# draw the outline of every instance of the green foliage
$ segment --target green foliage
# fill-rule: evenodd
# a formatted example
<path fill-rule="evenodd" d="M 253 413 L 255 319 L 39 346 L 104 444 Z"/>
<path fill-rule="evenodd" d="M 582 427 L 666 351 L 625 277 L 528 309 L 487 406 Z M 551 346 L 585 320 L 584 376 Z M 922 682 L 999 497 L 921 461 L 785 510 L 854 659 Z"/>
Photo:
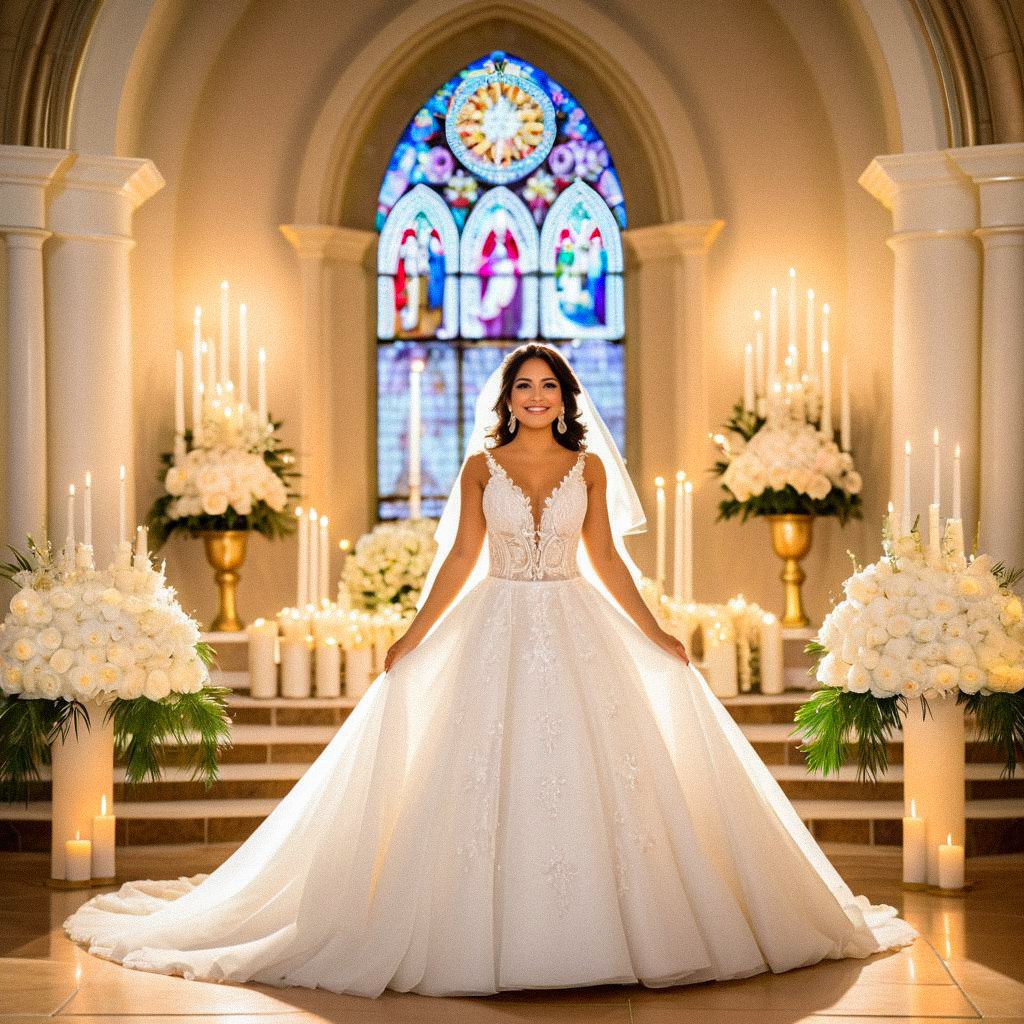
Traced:
<path fill-rule="evenodd" d="M 867 778 L 873 781 L 888 768 L 886 745 L 892 733 L 900 728 L 906 708 L 906 699 L 901 696 L 877 698 L 869 693 L 853 693 L 833 687 L 824 687 L 798 708 L 795 718 L 796 726 L 791 735 L 802 735 L 806 741 L 798 748 L 805 753 L 809 770 L 825 775 L 837 773 L 849 755 L 851 742 L 856 741 L 857 777 L 860 782 Z"/>
<path fill-rule="evenodd" d="M 230 723 L 226 709 L 227 689 L 208 687 L 196 693 L 174 694 L 162 701 L 116 699 L 107 711 L 107 719 L 113 719 L 116 753 L 125 759 L 126 782 L 130 784 L 159 779 L 169 743 L 174 743 L 187 752 L 186 766 L 192 769 L 192 779 L 201 779 L 208 789 L 216 780 L 218 756 L 222 748 L 230 745 Z"/>
<path fill-rule="evenodd" d="M 1006 590 L 1012 590 L 1024 574 L 1024 568 L 1010 568 L 1001 561 L 992 566 L 992 573 L 999 583 L 1000 587 Z"/>
<path fill-rule="evenodd" d="M 39 780 L 39 767 L 50 762 L 50 745 L 58 739 L 65 740 L 73 727 L 77 736 L 80 723 L 87 730 L 90 723 L 87 709 L 79 701 L 24 699 L 16 695 L 0 695 L 0 799 L 11 802 L 22 799 L 27 803 L 30 781 Z"/>
<path fill-rule="evenodd" d="M 1024 692 L 1010 693 L 968 694 L 958 691 L 957 702 L 965 706 L 965 712 L 974 716 L 978 733 L 982 739 L 998 747 L 1005 761 L 1001 777 L 1014 777 L 1018 757 L 1024 756 Z"/>

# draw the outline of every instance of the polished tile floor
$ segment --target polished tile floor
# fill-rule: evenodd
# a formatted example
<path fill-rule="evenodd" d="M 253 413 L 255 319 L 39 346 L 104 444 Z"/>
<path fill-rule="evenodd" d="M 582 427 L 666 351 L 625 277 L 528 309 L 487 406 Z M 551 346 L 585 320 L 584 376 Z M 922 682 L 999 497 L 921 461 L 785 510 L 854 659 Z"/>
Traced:
<path fill-rule="evenodd" d="M 1024 856 L 986 858 L 968 862 L 968 876 L 976 885 L 965 897 L 943 897 L 904 891 L 891 880 L 899 875 L 898 854 L 833 848 L 830 856 L 854 891 L 897 906 L 923 935 L 908 949 L 863 960 L 832 961 L 780 975 L 765 974 L 741 981 L 652 990 L 637 986 L 609 986 L 558 991 L 512 992 L 484 998 L 444 999 L 388 992 L 377 1001 L 338 995 L 326 991 L 202 983 L 132 971 L 87 955 L 64 938 L 60 923 L 88 894 L 52 891 L 45 884 L 49 858 L 38 855 L 0 854 L 0 1024 L 35 1021 L 55 1015 L 82 1024 L 299 1024 L 377 1021 L 399 1024 L 556 1021 L 625 1024 L 809 1024 L 966 1019 L 1024 1022 Z M 161 878 L 212 870 L 235 847 L 136 849 L 119 852 L 119 874 L 126 878 Z"/>

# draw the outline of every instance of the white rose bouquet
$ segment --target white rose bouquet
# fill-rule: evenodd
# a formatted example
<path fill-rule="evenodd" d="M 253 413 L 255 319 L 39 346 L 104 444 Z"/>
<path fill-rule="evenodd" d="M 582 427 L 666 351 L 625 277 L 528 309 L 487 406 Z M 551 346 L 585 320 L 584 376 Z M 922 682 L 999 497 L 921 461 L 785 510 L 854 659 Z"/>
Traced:
<path fill-rule="evenodd" d="M 437 550 L 434 534 L 438 522 L 432 519 L 416 519 L 380 523 L 357 541 L 353 551 L 346 560 L 343 572 L 343 581 L 353 601 L 371 609 L 390 604 L 397 605 L 404 610 L 414 608 Z"/>
<path fill-rule="evenodd" d="M 805 748 L 811 768 L 828 773 L 843 764 L 849 735 L 856 734 L 861 775 L 873 777 L 886 766 L 885 741 L 891 731 L 901 727 L 910 698 L 927 699 L 952 694 L 976 719 L 981 734 L 1004 749 L 1007 772 L 1013 774 L 1018 748 L 1024 748 L 1024 634 L 1021 599 L 1011 590 L 1021 574 L 993 564 L 987 555 L 965 558 L 953 532 L 948 529 L 937 551 L 926 550 L 917 531 L 894 539 L 886 526 L 883 558 L 869 566 L 858 567 L 844 585 L 845 598 L 829 612 L 808 652 L 818 656 L 815 678 L 825 687 L 798 710 L 796 722 L 810 742 Z"/>
<path fill-rule="evenodd" d="M 843 525 L 851 518 L 860 518 L 862 479 L 855 469 L 852 454 L 840 450 L 834 439 L 806 420 L 777 416 L 767 419 L 737 405 L 722 432 L 711 436 L 721 455 L 711 471 L 721 477 L 725 497 L 719 504 L 719 520 L 741 514 L 744 522 L 750 516 L 801 514 L 838 517 Z"/>
<path fill-rule="evenodd" d="M 213 652 L 199 640 L 198 625 L 183 610 L 161 572 L 127 543 L 120 544 L 109 567 L 98 571 L 92 563 L 91 550 L 80 545 L 72 560 L 68 553 L 58 558 L 29 540 L 29 555 L 15 553 L 15 562 L 0 568 L 0 575 L 19 588 L 0 627 L 0 785 L 10 793 L 22 789 L 48 755 L 50 742 L 81 721 L 88 727 L 87 701 L 107 708 L 107 719 L 113 719 L 116 749 L 125 756 L 128 782 L 159 777 L 161 746 L 168 739 L 194 736 L 194 773 L 212 784 L 217 774 L 217 753 L 229 736 L 223 690 L 211 687 L 208 668 Z"/>
<path fill-rule="evenodd" d="M 155 500 L 147 519 L 154 547 L 159 548 L 177 528 L 194 535 L 205 530 L 253 530 L 273 539 L 293 532 L 295 520 L 287 505 L 296 495 L 289 491 L 289 481 L 297 476 L 292 451 L 282 446 L 275 433 L 280 424 L 262 421 L 251 408 L 213 403 L 205 406 L 200 431 L 185 433 L 183 446 L 175 453 L 163 453 L 158 477 L 165 492 Z"/>

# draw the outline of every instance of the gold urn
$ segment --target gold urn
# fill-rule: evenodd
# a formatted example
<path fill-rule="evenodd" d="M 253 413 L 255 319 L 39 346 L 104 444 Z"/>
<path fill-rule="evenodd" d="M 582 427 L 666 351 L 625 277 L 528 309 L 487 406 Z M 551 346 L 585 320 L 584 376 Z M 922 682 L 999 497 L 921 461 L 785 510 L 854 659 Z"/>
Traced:
<path fill-rule="evenodd" d="M 803 609 L 801 591 L 801 585 L 807 576 L 798 563 L 807 555 L 811 547 L 814 516 L 807 514 L 782 514 L 764 516 L 771 528 L 772 543 L 775 554 L 784 560 L 784 568 L 781 576 L 785 590 L 785 610 L 781 625 L 785 628 L 802 628 L 809 626 L 809 620 Z"/>
<path fill-rule="evenodd" d="M 238 571 L 245 559 L 248 530 L 208 530 L 201 532 L 207 559 L 215 571 L 215 578 L 219 591 L 219 607 L 218 612 L 210 627 L 213 632 L 237 632 L 245 628 L 237 613 L 236 602 L 236 590 L 240 575 Z"/>

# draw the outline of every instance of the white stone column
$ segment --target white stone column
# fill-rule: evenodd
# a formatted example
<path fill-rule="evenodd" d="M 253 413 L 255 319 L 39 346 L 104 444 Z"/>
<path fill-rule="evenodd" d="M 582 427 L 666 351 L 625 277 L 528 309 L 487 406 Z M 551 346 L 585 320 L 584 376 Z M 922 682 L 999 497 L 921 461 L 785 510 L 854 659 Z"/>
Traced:
<path fill-rule="evenodd" d="M 133 211 L 163 186 L 163 179 L 151 161 L 81 154 L 70 167 L 50 200 L 49 223 L 54 236 L 46 245 L 47 378 L 49 441 L 49 500 L 51 521 L 62 530 L 67 483 L 81 481 L 87 468 L 93 472 L 94 547 L 100 563 L 108 558 L 117 532 L 118 468 L 123 463 L 128 469 L 129 522 L 134 521 L 133 480 L 134 423 L 132 377 L 130 254 L 133 247 L 132 220 Z"/>
<path fill-rule="evenodd" d="M 21 146 L 0 146 L 0 232 L 6 244 L 6 279 L 2 284 L 5 293 L 7 362 L 6 509 L 5 540 L 22 550 L 28 533 L 40 541 L 46 530 L 46 416 L 43 243 L 47 237 L 45 206 L 46 189 L 70 158 L 69 152 Z"/>
<path fill-rule="evenodd" d="M 710 522 L 700 505 L 715 488 L 707 485 L 709 412 L 706 337 L 706 270 L 708 250 L 724 224 L 722 220 L 677 222 L 629 230 L 623 234 L 627 260 L 626 287 L 627 330 L 626 403 L 629 416 L 626 427 L 626 454 L 631 474 L 646 509 L 655 508 L 654 477 L 660 475 L 672 482 L 674 472 L 682 467 L 694 482 L 699 522 Z M 631 551 L 651 576 L 654 570 L 654 532 L 652 519 L 648 533 L 637 537 Z M 697 537 L 694 551 L 703 549 Z"/>
<path fill-rule="evenodd" d="M 325 225 L 282 225 L 280 229 L 299 257 L 303 311 L 300 363 L 296 369 L 301 380 L 300 419 L 300 489 L 306 501 L 331 515 L 333 541 L 343 536 L 355 541 L 375 520 L 376 423 L 375 418 L 376 372 L 375 343 L 375 233 Z"/>
<path fill-rule="evenodd" d="M 1011 566 L 1024 566 L 1024 518 L 1020 513 L 1024 487 L 1024 250 L 1024 144 L 1016 143 L 951 150 L 948 157 L 977 185 L 980 201 L 980 226 L 975 233 L 983 243 L 980 435 L 980 504 L 981 550 Z"/>
<path fill-rule="evenodd" d="M 939 426 L 943 452 L 942 516 L 950 514 L 953 444 L 961 444 L 963 475 L 963 516 L 968 544 L 973 536 L 978 508 L 979 376 L 981 268 L 980 246 L 973 234 L 978 226 L 975 190 L 969 179 L 951 163 L 944 151 L 881 156 L 872 161 L 859 183 L 892 213 L 894 232 L 888 242 L 894 254 L 893 378 L 890 439 L 891 497 L 900 504 L 904 441 L 912 441 L 912 511 L 925 524 L 932 493 L 932 430 Z"/>

